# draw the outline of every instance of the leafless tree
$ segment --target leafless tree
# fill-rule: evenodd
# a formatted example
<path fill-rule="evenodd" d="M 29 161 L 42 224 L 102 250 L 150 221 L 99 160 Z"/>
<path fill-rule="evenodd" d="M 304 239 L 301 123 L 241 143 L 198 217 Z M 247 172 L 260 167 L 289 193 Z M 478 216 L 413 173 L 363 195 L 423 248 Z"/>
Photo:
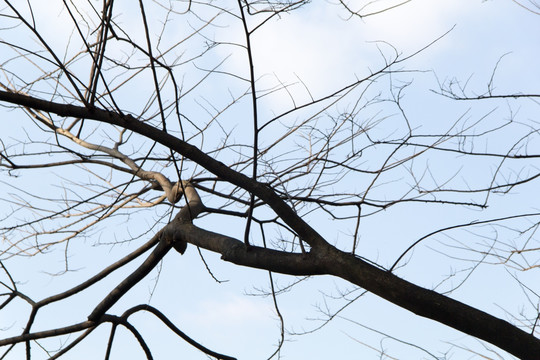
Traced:
<path fill-rule="evenodd" d="M 149 338 L 129 319 L 142 311 L 160 320 L 166 328 L 208 356 L 220 359 L 232 359 L 202 345 L 206 339 L 192 339 L 160 309 L 150 305 L 148 299 L 135 299 L 136 306 L 119 302 L 149 274 L 167 272 L 161 265 L 171 250 L 201 259 L 194 272 L 205 272 L 220 283 L 212 253 L 219 254 L 223 262 L 266 271 L 270 287 L 262 292 L 272 298 L 280 326 L 280 341 L 271 357 L 279 354 L 289 331 L 279 307 L 280 294 L 327 274 L 352 285 L 337 296 L 337 306 L 319 306 L 324 315 L 320 327 L 341 316 L 356 322 L 345 310 L 369 292 L 421 317 L 434 320 L 523 359 L 537 359 L 540 352 L 538 329 L 540 304 L 537 280 L 528 275 L 540 266 L 538 235 L 540 211 L 517 206 L 505 212 L 516 191 L 537 195 L 539 124 L 511 113 L 506 119 L 482 107 L 485 101 L 525 101 L 536 106 L 540 94 L 496 93 L 493 75 L 482 95 L 458 80 L 441 80 L 436 96 L 456 103 L 471 102 L 481 107 L 425 129 L 404 101 L 414 77 L 426 74 L 410 68 L 411 61 L 426 48 L 406 55 L 385 44 L 379 44 L 380 61 L 362 74 L 352 73 L 348 82 L 319 94 L 301 80 L 289 84 L 270 74 L 259 74 L 256 51 L 259 32 L 285 16 L 301 16 L 309 1 L 137 1 L 128 5 L 107 1 L 58 1 L 61 26 L 51 26 L 57 19 L 42 16 L 40 8 L 49 3 L 4 1 L 0 13 L 0 101 L 3 107 L 1 145 L 2 192 L 1 311 L 9 313 L 16 304 L 27 303 L 29 312 L 16 316 L 25 326 L 6 326 L 0 344 L 5 358 L 23 347 L 28 359 L 42 351 L 51 359 L 62 357 L 99 329 L 111 329 L 103 341 L 105 359 L 109 359 L 120 327 L 131 333 L 148 359 L 153 358 Z M 506 321 L 461 301 L 455 293 L 481 265 L 508 269 L 507 276 L 521 286 L 522 313 L 509 311 Z M 21 283 L 21 263 L 62 257 L 62 266 L 53 276 L 84 275 L 73 256 L 120 248 L 127 253 L 113 261 L 88 257 L 88 263 L 100 266 L 89 278 L 66 281 L 64 291 L 45 295 L 33 293 L 32 281 Z M 455 272 L 431 288 L 415 284 L 415 268 L 427 273 L 425 258 L 412 252 L 429 248 L 455 261 Z M 415 218 L 411 226 L 420 226 L 417 237 L 399 239 L 400 248 L 388 249 L 377 235 L 366 231 L 370 224 L 388 228 L 404 226 L 399 213 L 419 211 L 438 213 L 427 219 Z M 96 305 L 81 318 L 67 317 L 60 326 L 37 325 L 40 316 L 79 296 Z M 344 21 L 355 21 L 409 4 L 367 2 L 357 8 L 341 0 L 334 8 Z M 60 349 L 52 349 L 46 339 L 62 339 Z M 447 212 L 459 212 L 459 221 L 447 222 Z M 286 276 L 292 283 L 279 286 L 276 276 Z M 115 273 L 128 273 L 120 282 Z M 111 290 L 99 286 L 116 282 Z M 167 285 L 173 297 L 175 284 Z"/>

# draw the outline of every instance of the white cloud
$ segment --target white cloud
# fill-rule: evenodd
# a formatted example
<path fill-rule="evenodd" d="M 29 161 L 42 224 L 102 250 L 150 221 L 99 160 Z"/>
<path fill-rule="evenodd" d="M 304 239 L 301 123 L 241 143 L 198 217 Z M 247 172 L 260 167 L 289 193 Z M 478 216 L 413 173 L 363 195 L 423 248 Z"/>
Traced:
<path fill-rule="evenodd" d="M 290 14 L 285 14 L 277 20 L 266 24 L 254 33 L 252 39 L 256 76 L 264 76 L 259 83 L 259 89 L 271 87 L 278 84 L 276 76 L 284 83 L 291 84 L 301 79 L 313 94 L 325 94 L 344 85 L 354 76 L 362 77 L 379 68 L 385 62 L 373 41 L 385 41 L 395 46 L 398 51 L 408 54 L 421 48 L 446 32 L 454 26 L 459 10 L 467 9 L 463 1 L 449 0 L 416 0 L 395 9 L 361 20 L 355 17 L 345 22 L 343 18 L 344 12 L 334 4 L 323 2 L 308 6 Z M 235 69 L 242 69 L 246 64 L 244 59 L 236 58 Z M 444 51 L 448 46 L 438 46 L 438 51 Z M 308 95 L 300 88 L 296 88 L 301 94 Z"/>
<path fill-rule="evenodd" d="M 310 8 L 309 14 L 296 14 L 288 15 L 267 28 L 263 28 L 254 35 L 254 49 L 257 73 L 259 76 L 267 74 L 276 76 L 285 83 L 298 82 L 297 76 L 314 92 L 320 91 L 325 93 L 334 86 L 340 84 L 344 79 L 340 77 L 343 68 L 351 69 L 359 72 L 364 69 L 368 63 L 362 56 L 366 40 L 358 30 L 357 25 L 340 21 L 336 15 L 328 16 L 321 2 L 322 8 Z M 273 78 L 269 77 L 267 81 L 272 82 Z"/>
<path fill-rule="evenodd" d="M 449 30 L 456 24 L 458 12 L 465 13 L 469 7 L 463 1 L 455 0 L 416 0 L 399 7 L 365 19 L 366 28 L 369 37 L 373 40 L 382 40 L 387 41 L 401 50 L 408 51 L 421 48 Z"/>
<path fill-rule="evenodd" d="M 230 294 L 218 298 L 205 300 L 197 304 L 196 308 L 191 308 L 180 315 L 181 317 L 189 321 L 195 322 L 201 326 L 214 326 L 222 324 L 228 327 L 240 327 L 246 323 L 263 322 L 273 321 L 273 309 L 264 301 L 259 298 L 254 298 L 241 296 Z"/>

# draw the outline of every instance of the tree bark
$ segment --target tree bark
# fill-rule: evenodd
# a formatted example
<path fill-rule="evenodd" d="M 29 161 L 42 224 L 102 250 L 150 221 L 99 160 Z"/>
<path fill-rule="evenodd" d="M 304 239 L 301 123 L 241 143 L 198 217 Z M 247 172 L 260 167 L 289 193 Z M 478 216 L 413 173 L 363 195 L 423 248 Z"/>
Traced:
<path fill-rule="evenodd" d="M 334 248 L 324 259 L 329 273 L 347 280 L 389 301 L 422 317 L 426 317 L 488 342 L 516 356 L 521 359 L 536 360 L 540 359 L 540 340 L 532 335 L 523 331 L 510 323 L 463 303 L 428 289 L 423 288 L 398 277 L 391 273 L 380 269 L 351 255 L 340 251 Z"/>
<path fill-rule="evenodd" d="M 179 237 L 187 242 L 221 254 L 224 260 L 241 265 L 294 275 L 310 275 L 329 274 L 345 279 L 393 303 L 418 315 L 432 319 L 460 331 L 486 341 L 522 359 L 538 360 L 540 353 L 540 340 L 505 321 L 455 300 L 413 284 L 385 270 L 376 267 L 352 255 L 341 251 L 331 246 L 269 187 L 231 169 L 195 147 L 169 134 L 131 116 L 94 108 L 88 108 L 51 102 L 12 92 L 0 91 L 0 101 L 48 112 L 54 113 L 60 116 L 90 119 L 114 125 L 128 129 L 155 141 L 175 151 L 202 166 L 217 176 L 250 192 L 262 200 L 311 247 L 311 251 L 304 254 L 296 254 L 255 247 L 246 248 L 241 241 L 200 229 L 188 223 L 184 223 L 174 227 L 174 237 Z"/>

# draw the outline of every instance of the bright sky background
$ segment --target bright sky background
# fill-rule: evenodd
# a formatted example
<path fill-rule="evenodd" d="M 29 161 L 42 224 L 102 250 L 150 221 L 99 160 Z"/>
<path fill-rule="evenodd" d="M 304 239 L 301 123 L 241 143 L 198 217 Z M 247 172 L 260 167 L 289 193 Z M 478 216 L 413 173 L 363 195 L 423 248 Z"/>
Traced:
<path fill-rule="evenodd" d="M 315 96 L 337 88 L 353 76 L 363 77 L 383 62 L 375 41 L 388 42 L 405 56 L 415 52 L 449 31 L 441 40 L 407 63 L 405 67 L 435 72 L 411 74 L 415 80 L 407 101 L 408 109 L 425 128 L 436 127 L 438 118 L 455 119 L 473 104 L 449 102 L 428 91 L 437 87 L 435 73 L 440 80 L 456 77 L 464 80 L 471 76 L 471 89 L 483 92 L 498 58 L 505 54 L 496 77 L 497 91 L 501 93 L 524 92 L 539 92 L 540 70 L 540 16 L 528 12 L 509 0 L 415 0 L 388 12 L 361 20 L 341 21 L 332 2 L 314 2 L 296 13 L 286 15 L 255 35 L 255 59 L 261 88 L 274 85 L 277 77 L 284 83 L 295 83 L 299 77 Z M 220 285 L 214 282 L 206 272 L 195 249 L 190 246 L 185 255 L 169 254 L 162 265 L 162 273 L 154 272 L 126 296 L 114 309 L 145 299 L 152 305 L 163 310 L 180 329 L 213 350 L 242 359 L 265 359 L 271 354 L 279 338 L 279 327 L 270 297 L 246 296 L 257 292 L 257 288 L 268 289 L 268 275 L 264 272 L 236 267 L 222 262 L 214 254 L 205 254 L 216 277 L 229 281 Z M 380 335 L 348 320 L 337 318 L 321 330 L 304 336 L 289 336 L 282 353 L 282 359 L 378 359 L 379 353 L 371 347 L 387 349 L 389 354 L 399 359 L 432 359 L 426 352 L 387 338 L 382 341 Z M 435 322 L 420 318 L 372 295 L 368 295 L 343 312 L 342 316 L 404 341 L 413 343 L 439 356 L 441 351 L 449 351 L 448 357 L 458 359 L 471 357 L 445 342 L 466 346 L 479 346 L 478 342 Z M 462 209 L 449 209 L 442 222 L 439 215 L 413 206 L 389 211 L 379 220 L 363 224 L 362 239 L 378 238 L 376 244 L 367 242 L 361 254 L 388 266 L 414 240 L 434 229 L 428 223 L 437 217 L 436 228 L 463 222 Z M 52 277 L 43 272 L 60 270 L 64 254 L 57 253 L 7 263 L 12 273 L 18 275 L 23 287 L 25 278 L 40 279 L 42 287 L 31 287 L 36 300 L 75 285 L 81 274 L 91 274 L 136 247 L 132 244 L 114 247 L 104 254 L 104 248 L 75 242 L 70 250 L 85 264 L 78 272 Z M 300 331 L 314 329 L 320 323 L 306 319 L 319 317 L 316 307 L 325 305 L 319 289 L 335 294 L 351 286 L 338 279 L 325 277 L 300 284 L 291 292 L 278 297 L 288 330 Z M 487 306 L 486 310 L 504 318 L 503 307 L 516 311 L 515 294 L 522 295 L 515 283 L 502 284 L 498 282 L 499 267 L 488 267 L 476 271 L 470 286 L 459 291 L 460 298 L 471 305 Z M 205 359 L 202 354 L 171 335 L 162 325 L 149 317 L 136 316 L 134 322 L 142 328 L 156 359 Z M 54 307 L 60 314 L 83 320 L 97 300 L 136 265 L 132 264 L 112 277 L 114 281 L 98 285 L 82 295 Z M 422 286 L 434 287 L 433 279 L 423 274 L 436 267 L 450 269 L 427 246 L 414 253 L 416 261 L 403 275 Z M 66 359 L 94 359 L 103 357 L 108 328 L 97 331 Z M 143 359 L 144 355 L 131 339 L 127 346 L 114 346 L 117 358 Z M 221 229 L 225 232 L 244 225 L 242 221 L 216 223 L 203 219 L 196 223 L 209 230 Z M 277 94 L 263 104 L 263 113 L 291 105 L 285 95 Z M 51 309 L 34 330 L 65 325 L 66 317 L 56 317 Z M 58 20 L 53 27 L 43 28 L 47 36 L 58 36 L 58 47 L 62 45 L 65 24 Z M 0 328 L 10 326 L 20 314 L 21 307 L 9 313 L 0 312 Z M 44 0 L 35 11 L 53 20 L 59 12 Z M 3 129 L 22 115 L 0 109 Z M 231 70 L 244 68 L 245 60 L 233 55 L 227 65 Z M 318 229 L 331 241 L 338 241 L 340 235 L 334 228 Z M 291 89 L 299 102 L 308 96 L 300 85 Z M 227 28 L 217 36 L 233 39 L 235 28 Z M 470 117 L 486 112 L 489 105 L 479 104 Z M 292 279 L 276 275 L 279 285 L 288 284 Z M 378 43 L 384 53 L 390 54 L 393 50 L 387 45 Z M 406 217 L 411 212 L 418 211 L 414 221 Z M 20 359 L 21 353 L 15 353 L 7 359 Z M 522 104 L 526 112 L 529 104 Z M 10 331 L 18 332 L 16 325 Z"/>

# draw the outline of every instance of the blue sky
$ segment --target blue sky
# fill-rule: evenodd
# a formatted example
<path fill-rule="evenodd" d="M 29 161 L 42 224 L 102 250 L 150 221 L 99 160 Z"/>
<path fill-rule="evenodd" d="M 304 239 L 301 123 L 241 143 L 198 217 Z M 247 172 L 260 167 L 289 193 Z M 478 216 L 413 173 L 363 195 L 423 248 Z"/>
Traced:
<path fill-rule="evenodd" d="M 378 68 L 395 50 L 407 57 L 446 33 L 440 40 L 403 64 L 404 68 L 418 71 L 399 74 L 393 81 L 412 81 L 403 103 L 414 125 L 423 132 L 442 131 L 463 115 L 469 124 L 489 113 L 488 124 L 499 123 L 514 112 L 519 123 L 493 143 L 480 143 L 487 149 L 502 142 L 517 139 L 537 123 L 538 104 L 528 100 L 488 101 L 476 103 L 453 101 L 431 92 L 442 82 L 455 77 L 468 83 L 471 93 L 484 93 L 497 61 L 504 55 L 494 76 L 497 93 L 539 92 L 540 17 L 524 10 L 511 1 L 415 0 L 405 5 L 374 17 L 344 21 L 345 14 L 330 2 L 313 3 L 293 14 L 286 14 L 254 35 L 254 56 L 260 89 L 269 88 L 280 82 L 293 85 L 290 90 L 298 104 L 310 98 L 299 78 L 315 98 L 338 88 L 355 76 L 362 78 Z M 272 353 L 279 338 L 279 323 L 270 297 L 251 296 L 269 288 L 267 273 L 223 263 L 216 254 L 204 254 L 215 276 L 228 282 L 218 284 L 209 276 L 196 250 L 190 246 L 185 255 L 169 254 L 161 266 L 130 292 L 111 310 L 120 312 L 129 305 L 146 301 L 164 311 L 183 331 L 213 350 L 242 359 L 265 359 Z M 429 359 L 447 352 L 448 358 L 469 358 L 470 354 L 459 346 L 485 350 L 483 344 L 447 327 L 414 315 L 368 293 L 350 306 L 337 318 L 317 332 L 300 336 L 288 335 L 281 355 L 283 359 L 378 359 L 382 348 L 388 352 L 389 359 Z M 493 205 L 484 212 L 461 207 L 427 207 L 421 204 L 396 207 L 362 221 L 359 252 L 363 256 L 388 267 L 415 240 L 439 228 L 469 221 L 537 210 L 536 188 L 530 184 L 505 196 L 493 196 Z M 144 232 L 165 209 L 135 214 L 129 219 L 131 235 L 125 234 L 126 224 L 119 224 L 116 230 L 105 228 L 69 245 L 69 257 L 75 271 L 58 276 L 50 276 L 64 268 L 64 248 L 58 248 L 45 255 L 9 259 L 5 262 L 21 283 L 21 288 L 39 299 L 72 286 L 143 243 L 121 243 L 132 235 Z M 337 309 L 344 302 L 330 299 L 354 287 L 339 279 L 325 276 L 305 281 L 277 298 L 289 332 L 309 331 L 320 325 L 321 308 Z M 470 264 L 453 260 L 454 238 L 478 244 L 482 239 L 464 229 L 428 240 L 412 253 L 407 266 L 397 273 L 421 286 L 432 288 L 451 274 L 453 286 L 463 280 L 461 270 L 469 268 Z M 486 265 L 476 269 L 453 296 L 502 318 L 525 308 L 523 291 L 503 267 Z M 70 300 L 52 307 L 38 319 L 35 330 L 64 325 L 72 318 L 83 320 L 102 295 L 136 267 L 131 264 L 104 282 Z M 147 316 L 134 316 L 134 323 L 140 326 L 157 359 L 179 357 L 187 359 L 205 359 L 204 355 L 168 333 L 161 324 Z M 461 185 L 472 185 L 494 166 L 455 159 L 426 157 L 418 160 L 419 171 L 428 165 L 442 178 L 449 177 L 460 168 Z M 46 23 L 42 30 L 59 50 L 68 42 L 65 13 L 40 1 L 35 10 Z M 309 220 L 332 243 L 348 246 L 354 225 L 334 226 L 329 218 L 319 214 Z M 100 329 L 70 354 L 69 359 L 92 359 L 103 357 L 108 330 Z M 240 238 L 245 221 L 216 215 L 197 220 L 196 225 Z M 289 95 L 283 91 L 270 94 L 261 101 L 261 115 L 266 119 L 293 105 Z M 24 114 L 1 108 L 3 137 L 22 135 L 20 124 L 29 124 Z M 125 331 L 114 348 L 120 358 L 143 359 L 144 355 Z M 0 328 L 9 327 L 7 333 L 17 333 L 22 325 L 17 321 L 25 306 L 17 303 L 9 313 L 0 313 Z M 220 56 L 230 56 L 224 66 L 227 71 L 244 72 L 245 58 L 225 46 L 215 52 Z M 224 124 L 240 139 L 249 136 L 249 128 L 233 118 L 241 113 L 241 108 L 225 115 Z M 400 119 L 395 109 L 379 103 L 372 111 L 388 111 L 388 117 L 382 124 L 381 133 L 391 133 Z M 229 101 L 222 91 L 231 85 L 216 78 L 205 96 L 221 105 Z M 477 229 L 477 234 L 500 237 L 506 242 L 518 241 L 511 229 L 495 226 Z M 136 11 L 127 4 L 117 3 L 125 25 L 137 28 Z M 231 41 L 240 39 L 235 26 L 215 28 L 215 40 Z M 18 186 L 27 186 L 35 180 L 27 173 L 17 180 L 2 174 L 2 180 Z M 142 91 L 121 99 L 126 107 L 141 108 Z M 518 273 L 538 293 L 536 270 Z M 275 274 L 275 281 L 281 286 L 291 283 L 295 278 Z M 47 188 L 55 192 L 55 177 L 47 172 L 39 175 L 51 183 Z M 271 142 L 276 130 L 270 126 L 260 140 Z M 400 187 L 382 186 L 377 195 L 383 197 Z M 374 329 L 427 350 L 407 345 L 366 328 Z M 218 141 L 216 132 L 205 142 L 203 146 L 211 147 Z M 11 190 L 7 185 L 0 187 L 3 200 L 8 198 Z M 4 201 L 0 205 L 0 214 L 9 213 L 10 205 Z M 203 116 L 204 111 L 194 105 L 187 111 Z M 538 143 L 530 141 L 530 153 L 538 152 Z M 78 172 L 59 174 L 67 178 L 83 175 Z M 347 186 L 364 188 L 364 183 L 352 181 Z M 112 241 L 121 242 L 114 246 L 95 246 Z M 287 118 L 285 125 L 292 125 L 299 118 Z M 527 164 L 528 171 L 536 171 L 538 164 Z M 228 17 L 224 16 L 216 24 L 225 26 Z M 243 90 L 232 86 L 231 94 L 239 94 Z M 8 359 L 19 359 L 22 354 L 14 352 Z M 411 178 L 397 177 L 407 185 Z M 514 358 L 499 350 L 504 359 Z M 447 281 L 438 291 L 446 291 Z M 385 89 L 385 79 L 378 86 Z M 187 72 L 186 85 L 191 81 Z"/>

